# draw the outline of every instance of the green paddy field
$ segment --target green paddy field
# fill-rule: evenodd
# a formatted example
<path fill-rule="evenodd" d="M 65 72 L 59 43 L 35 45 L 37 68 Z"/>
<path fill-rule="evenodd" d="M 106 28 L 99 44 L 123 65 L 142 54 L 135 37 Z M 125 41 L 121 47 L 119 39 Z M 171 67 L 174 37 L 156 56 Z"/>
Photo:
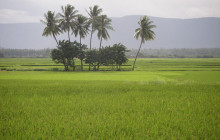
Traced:
<path fill-rule="evenodd" d="M 87 139 L 190 139 L 220 139 L 220 59 L 216 58 L 208 59 L 138 59 L 135 71 L 130 71 L 131 66 L 126 66 L 122 67 L 122 71 L 103 71 L 89 72 L 85 66 L 85 71 L 67 72 L 62 71 L 64 66 L 55 64 L 48 58 L 5 58 L 0 60 L 0 139 Z M 128 65 L 132 64 L 133 60 L 129 59 Z M 101 67 L 101 70 L 109 70 L 105 67 Z"/>

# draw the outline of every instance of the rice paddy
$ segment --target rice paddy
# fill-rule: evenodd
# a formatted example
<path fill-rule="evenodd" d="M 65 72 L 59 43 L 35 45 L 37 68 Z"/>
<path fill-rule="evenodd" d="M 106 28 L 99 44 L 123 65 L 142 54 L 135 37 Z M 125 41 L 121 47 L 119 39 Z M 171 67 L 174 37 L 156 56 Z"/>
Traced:
<path fill-rule="evenodd" d="M 220 59 L 215 58 L 211 59 L 138 59 L 135 71 L 129 71 L 129 66 L 121 69 L 125 71 L 102 71 L 92 72 L 86 71 L 68 72 L 64 72 L 62 66 L 53 63 L 50 59 L 12 58 L 8 59 L 0 59 L 0 139 L 219 139 L 220 134 Z M 128 65 L 132 64 L 133 60 L 129 60 Z M 54 68 L 58 68 L 58 71 L 53 71 Z M 58 66 L 46 66 L 48 65 L 56 65 Z"/>

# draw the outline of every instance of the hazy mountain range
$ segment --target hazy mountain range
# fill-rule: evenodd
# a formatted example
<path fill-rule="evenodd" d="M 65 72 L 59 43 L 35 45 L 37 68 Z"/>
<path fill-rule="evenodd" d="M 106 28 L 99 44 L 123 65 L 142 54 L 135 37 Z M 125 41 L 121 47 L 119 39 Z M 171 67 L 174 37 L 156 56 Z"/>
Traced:
<path fill-rule="evenodd" d="M 208 18 L 186 19 L 163 18 L 155 17 L 150 17 L 150 19 L 155 22 L 153 23 L 158 27 L 154 30 L 156 34 L 156 40 L 148 42 L 142 48 L 220 48 L 220 18 Z M 29 48 L 34 49 L 51 48 L 55 48 L 56 46 L 55 40 L 51 37 L 42 37 L 43 28 L 46 26 L 41 23 L 16 23 L 14 24 L 0 24 L 0 47 L 5 48 Z M 111 45 L 115 43 L 121 43 L 128 47 L 129 49 L 134 48 L 138 48 L 141 40 L 137 40 L 133 37 L 136 28 L 138 27 L 138 22 L 141 16 L 125 16 L 127 17 L 116 18 L 112 18 L 112 25 L 115 31 L 109 31 L 111 37 L 108 41 L 104 41 L 102 45 Z M 95 32 L 94 36 L 92 46 L 98 48 L 100 43 Z M 67 35 L 65 33 L 57 38 L 62 39 L 67 39 Z M 89 37 L 83 40 L 83 44 L 89 44 Z M 72 35 L 70 40 L 80 40 Z"/>

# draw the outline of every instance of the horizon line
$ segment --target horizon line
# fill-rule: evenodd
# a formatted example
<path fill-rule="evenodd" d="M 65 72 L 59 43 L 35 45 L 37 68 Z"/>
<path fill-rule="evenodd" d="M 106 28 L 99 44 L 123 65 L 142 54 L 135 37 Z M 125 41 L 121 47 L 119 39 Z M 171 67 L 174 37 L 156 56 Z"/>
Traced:
<path fill-rule="evenodd" d="M 144 16 L 146 16 L 154 18 L 158 18 L 169 19 L 173 19 L 186 20 L 197 19 L 212 18 L 220 18 L 220 17 L 211 17 L 213 16 L 207 17 L 201 17 L 187 18 L 183 18 L 169 17 L 160 17 L 156 16 L 144 15 L 140 15 L 136 14 L 138 15 L 127 15 L 119 17 L 110 17 L 111 19 L 116 18 L 122 18 L 136 16 L 141 16 L 139 17 Z M 0 22 L 0 24 L 23 24 L 27 23 L 25 24 L 30 23 L 40 23 L 40 18 L 38 22 L 34 21 L 30 22 Z"/>

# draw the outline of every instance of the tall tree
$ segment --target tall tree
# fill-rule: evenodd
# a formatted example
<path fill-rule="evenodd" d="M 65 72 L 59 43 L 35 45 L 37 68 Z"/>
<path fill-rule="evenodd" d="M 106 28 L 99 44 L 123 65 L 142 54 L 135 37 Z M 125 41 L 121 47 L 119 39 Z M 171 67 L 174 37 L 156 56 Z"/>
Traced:
<path fill-rule="evenodd" d="M 93 66 L 93 70 L 96 70 L 94 71 L 98 70 L 96 67 L 100 60 L 99 57 L 100 53 L 101 52 L 95 49 L 91 49 L 93 50 L 88 50 L 86 53 L 85 63 L 89 64 L 89 65 Z"/>
<path fill-rule="evenodd" d="M 138 23 L 141 26 L 135 30 L 135 34 L 134 37 L 138 40 L 140 37 L 141 39 L 141 41 L 140 46 L 135 58 L 135 61 L 134 61 L 132 70 L 134 71 L 134 67 L 136 62 L 137 57 L 140 51 L 142 44 L 144 44 L 146 40 L 147 41 L 154 40 L 155 36 L 155 35 L 154 31 L 151 30 L 157 26 L 153 25 L 152 26 L 153 21 L 149 21 L 151 20 L 146 16 L 145 16 L 143 17 L 142 17 Z"/>
<path fill-rule="evenodd" d="M 60 18 L 61 16 L 60 23 L 61 27 L 64 31 L 68 33 L 68 36 L 70 42 L 70 30 L 73 25 L 72 23 L 74 19 L 77 15 L 75 14 L 79 11 L 75 10 L 75 7 L 68 4 L 64 7 L 62 5 L 61 7 L 62 13 L 59 13 Z"/>
<path fill-rule="evenodd" d="M 127 47 L 120 43 L 118 44 L 114 44 L 112 48 L 114 51 L 114 56 L 113 60 L 115 61 L 116 65 L 118 65 L 118 70 L 120 70 L 120 66 L 124 63 L 126 63 L 128 60 L 125 54 L 125 53 L 129 51 L 125 48 Z"/>
<path fill-rule="evenodd" d="M 89 7 L 89 11 L 87 11 L 87 12 L 89 16 L 89 22 L 91 25 L 90 41 L 90 51 L 92 47 L 92 38 L 93 34 L 97 29 L 96 24 L 97 26 L 96 21 L 97 23 L 97 17 L 101 14 L 102 10 L 98 5 L 93 6 L 95 7 Z M 89 65 L 89 72 L 90 70 L 90 63 Z"/>
<path fill-rule="evenodd" d="M 75 36 L 79 35 L 80 39 L 80 46 L 79 50 L 80 48 L 79 58 L 81 61 L 81 70 L 83 70 L 83 62 L 82 64 L 84 57 L 85 59 L 85 55 L 84 51 L 86 48 L 87 47 L 83 45 L 82 47 L 81 39 L 84 38 L 85 38 L 89 31 L 89 25 L 88 20 L 85 16 L 81 15 L 78 15 L 74 23 L 73 34 L 74 32 Z"/>
<path fill-rule="evenodd" d="M 96 5 L 93 7 L 89 7 L 89 11 L 87 11 L 87 12 L 89 16 L 89 23 L 91 24 L 91 28 L 90 43 L 90 51 L 92 47 L 92 38 L 94 31 L 98 28 L 96 27 L 97 17 L 101 14 L 102 10 L 102 9 L 98 7 L 100 6 Z"/>
<path fill-rule="evenodd" d="M 85 16 L 81 15 L 78 15 L 75 21 L 74 22 L 74 27 L 72 29 L 75 36 L 78 36 L 79 34 L 80 40 L 80 48 L 81 46 L 81 39 L 84 38 L 85 38 L 89 31 L 89 25 L 88 20 Z"/>
<path fill-rule="evenodd" d="M 52 60 L 56 62 L 56 63 L 60 63 L 64 64 L 65 71 L 69 71 L 69 66 L 73 68 L 73 71 L 75 71 L 75 57 L 76 59 L 79 51 L 78 48 L 79 44 L 78 46 L 79 43 L 75 42 L 70 42 L 67 40 L 68 41 L 62 40 L 64 41 L 59 41 L 59 45 L 56 49 L 52 49 L 51 52 L 51 56 Z"/>
<path fill-rule="evenodd" d="M 101 50 L 102 41 L 103 39 L 107 40 L 109 37 L 110 39 L 110 37 L 107 30 L 110 29 L 110 30 L 114 30 L 112 26 L 111 25 L 111 19 L 108 18 L 107 15 L 101 15 L 98 19 L 97 25 L 98 29 L 98 37 L 100 40 L 100 48 Z"/>
<path fill-rule="evenodd" d="M 58 45 L 59 45 L 57 39 L 56 40 L 56 35 L 60 35 L 58 34 L 62 33 L 62 31 L 59 26 L 58 24 L 59 22 L 58 17 L 60 17 L 56 14 L 55 13 L 55 12 L 48 11 L 46 15 L 45 13 L 44 16 L 45 20 L 40 20 L 42 23 L 46 25 L 46 27 L 44 29 L 42 36 L 47 36 L 52 35 L 54 38 L 57 44 Z"/>

